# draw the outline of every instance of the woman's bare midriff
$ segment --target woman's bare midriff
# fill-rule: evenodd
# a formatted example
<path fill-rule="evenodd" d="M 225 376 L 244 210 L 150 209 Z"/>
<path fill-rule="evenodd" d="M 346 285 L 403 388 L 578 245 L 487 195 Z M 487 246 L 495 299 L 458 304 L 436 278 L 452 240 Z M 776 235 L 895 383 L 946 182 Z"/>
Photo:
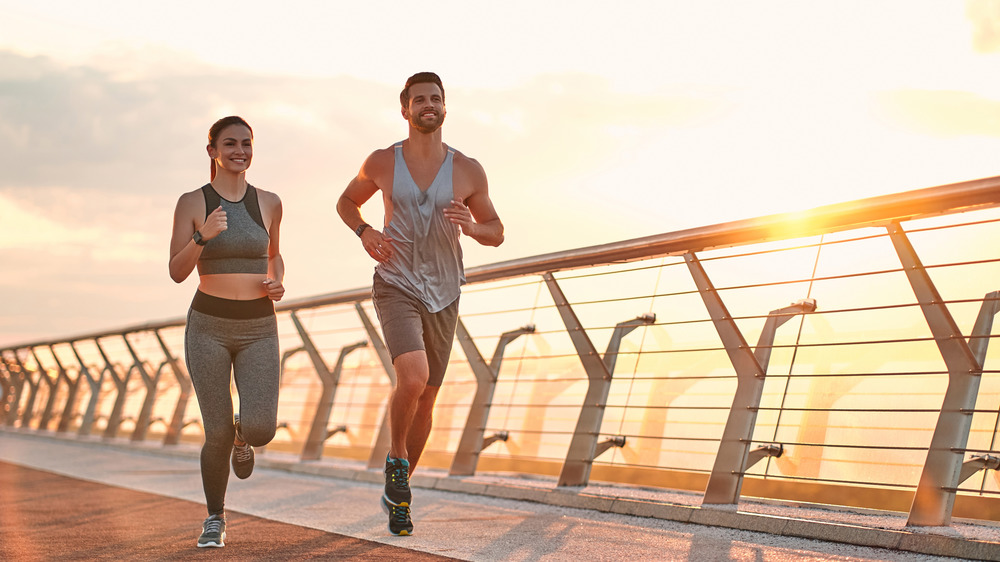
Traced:
<path fill-rule="evenodd" d="M 263 274 L 233 273 L 235 274 L 222 274 L 200 275 L 199 290 L 204 293 L 217 297 L 233 300 L 252 300 L 266 297 L 267 293 L 264 284 L 267 276 Z"/>

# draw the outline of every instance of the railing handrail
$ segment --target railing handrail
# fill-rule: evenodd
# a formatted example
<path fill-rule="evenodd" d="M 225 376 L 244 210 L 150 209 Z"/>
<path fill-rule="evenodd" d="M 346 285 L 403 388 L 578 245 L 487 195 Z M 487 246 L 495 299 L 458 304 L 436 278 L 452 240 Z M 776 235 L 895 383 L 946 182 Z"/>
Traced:
<path fill-rule="evenodd" d="M 894 222 L 1000 206 L 1000 176 L 985 178 L 878 196 L 822 206 L 802 211 L 782 213 L 709 225 L 644 237 L 521 258 L 466 269 L 466 278 L 469 283 L 489 282 L 527 275 L 605 265 L 713 249 L 805 237 L 871 226 L 881 226 Z M 0 347 L 0 351 L 23 349 L 179 327 L 187 323 L 184 316 L 87 334 Z M 276 306 L 276 311 L 282 312 L 363 301 L 370 298 L 370 287 L 364 287 L 286 301 Z"/>

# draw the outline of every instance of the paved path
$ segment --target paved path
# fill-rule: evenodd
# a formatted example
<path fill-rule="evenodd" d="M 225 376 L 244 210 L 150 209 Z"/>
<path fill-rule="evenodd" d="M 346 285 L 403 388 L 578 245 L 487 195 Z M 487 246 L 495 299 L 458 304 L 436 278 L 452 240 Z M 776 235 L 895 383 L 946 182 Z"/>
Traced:
<path fill-rule="evenodd" d="M 445 561 L 453 559 L 342 535 L 233 512 L 228 514 L 227 529 L 228 544 L 223 550 L 196 550 L 193 546 L 200 529 L 198 522 L 204 515 L 202 506 L 193 502 L 65 477 L 53 473 L 0 462 L 0 554 L 4 560 L 181 560 L 198 556 L 229 560 L 291 560 L 337 558 L 360 560 L 390 560 L 403 558 L 420 561 Z"/>
<path fill-rule="evenodd" d="M 386 532 L 386 517 L 377 504 L 381 486 L 373 481 L 301 474 L 259 466 L 249 480 L 231 479 L 226 505 L 231 523 L 225 549 L 198 549 L 193 547 L 205 513 L 197 460 L 191 453 L 169 454 L 128 445 L 66 439 L 32 432 L 0 429 L 0 515 L 0 560 L 99 559 L 170 560 L 209 556 L 250 560 L 299 559 L 384 559 L 449 557 L 466 560 L 924 560 L 955 560 L 931 555 L 645 517 L 641 517 L 433 489 L 414 489 L 414 537 L 393 537 Z"/>

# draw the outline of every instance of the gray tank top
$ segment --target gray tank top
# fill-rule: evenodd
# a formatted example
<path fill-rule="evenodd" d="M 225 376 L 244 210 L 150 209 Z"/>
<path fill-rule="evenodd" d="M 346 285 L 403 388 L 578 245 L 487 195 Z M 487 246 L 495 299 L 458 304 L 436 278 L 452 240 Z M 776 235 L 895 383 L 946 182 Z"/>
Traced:
<path fill-rule="evenodd" d="M 261 215 L 256 189 L 249 184 L 242 200 L 233 203 L 219 196 L 210 183 L 202 187 L 206 203 L 206 216 L 221 205 L 227 216 L 227 229 L 209 241 L 205 246 L 197 263 L 199 275 L 241 273 L 268 274 L 268 254 L 269 236 Z"/>
<path fill-rule="evenodd" d="M 403 157 L 402 142 L 394 144 L 395 152 L 391 220 L 384 227 L 384 234 L 393 240 L 394 255 L 390 260 L 376 265 L 376 271 L 384 280 L 421 300 L 431 313 L 438 312 L 454 302 L 460 296 L 460 286 L 465 283 L 462 250 L 459 241 L 459 228 L 446 219 L 442 211 L 453 200 L 453 168 L 454 150 L 449 147 L 447 155 L 430 187 L 422 192 L 412 178 Z"/>

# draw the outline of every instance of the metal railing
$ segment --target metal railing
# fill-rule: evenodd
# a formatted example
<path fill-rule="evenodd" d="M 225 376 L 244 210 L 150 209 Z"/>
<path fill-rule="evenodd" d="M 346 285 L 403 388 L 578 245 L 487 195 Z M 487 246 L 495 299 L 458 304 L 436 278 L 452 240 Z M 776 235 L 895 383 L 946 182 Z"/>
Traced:
<path fill-rule="evenodd" d="M 500 470 L 558 478 L 558 486 L 583 486 L 594 480 L 704 492 L 704 504 L 736 504 L 742 496 L 908 511 L 911 525 L 948 525 L 953 516 L 1000 520 L 1000 432 L 1000 385 L 991 348 L 993 318 L 1000 307 L 1000 178 L 990 178 L 827 206 L 807 211 L 732 222 L 470 268 L 462 300 L 457 339 L 422 464 L 447 469 L 454 477 Z M 184 318 L 1 348 L 2 425 L 172 444 L 201 441 L 200 422 L 182 355 Z M 379 466 L 388 447 L 386 404 L 394 374 L 371 307 L 368 287 L 280 303 L 278 310 L 282 373 L 278 436 L 267 448 L 295 453 L 305 462 L 333 456 Z"/>

